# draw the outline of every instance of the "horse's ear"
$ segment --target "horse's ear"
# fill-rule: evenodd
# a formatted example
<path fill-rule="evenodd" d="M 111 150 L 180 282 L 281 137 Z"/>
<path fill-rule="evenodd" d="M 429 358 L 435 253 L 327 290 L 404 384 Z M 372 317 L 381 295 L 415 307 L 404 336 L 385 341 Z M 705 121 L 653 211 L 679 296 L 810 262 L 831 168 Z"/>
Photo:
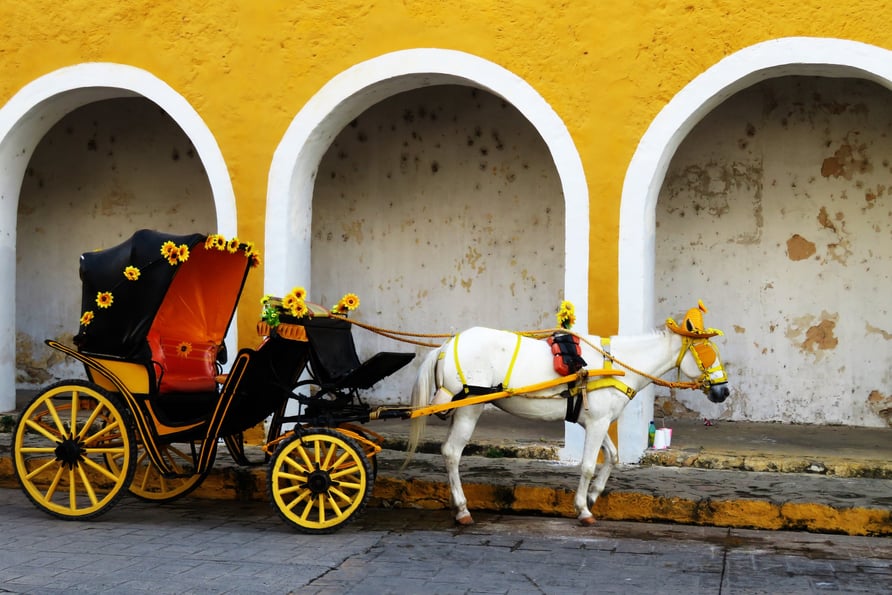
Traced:
<path fill-rule="evenodd" d="M 708 310 L 704 304 L 702 300 L 698 300 L 698 308 L 704 313 L 708 313 Z"/>

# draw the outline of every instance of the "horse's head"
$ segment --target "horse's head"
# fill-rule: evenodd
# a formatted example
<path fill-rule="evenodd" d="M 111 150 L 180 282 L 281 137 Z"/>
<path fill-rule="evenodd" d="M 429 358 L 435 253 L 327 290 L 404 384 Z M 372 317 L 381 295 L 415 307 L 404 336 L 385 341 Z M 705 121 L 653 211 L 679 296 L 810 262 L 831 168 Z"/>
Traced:
<path fill-rule="evenodd" d="M 702 302 L 698 302 L 698 308 L 690 309 L 680 326 L 671 318 L 667 320 L 667 327 L 682 337 L 682 345 L 675 366 L 684 374 L 693 380 L 704 392 L 712 403 L 721 403 L 731 394 L 727 384 L 727 374 L 722 364 L 718 349 L 709 338 L 723 334 L 719 329 L 703 328 L 702 313 L 707 311 Z"/>

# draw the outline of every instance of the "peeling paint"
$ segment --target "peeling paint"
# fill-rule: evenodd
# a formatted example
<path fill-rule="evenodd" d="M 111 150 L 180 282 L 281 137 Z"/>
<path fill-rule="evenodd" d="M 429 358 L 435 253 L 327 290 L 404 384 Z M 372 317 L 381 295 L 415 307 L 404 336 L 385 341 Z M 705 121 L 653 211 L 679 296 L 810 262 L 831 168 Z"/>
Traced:
<path fill-rule="evenodd" d="M 809 241 L 798 234 L 795 234 L 787 240 L 787 254 L 790 260 L 797 261 L 808 259 L 816 253 L 816 247 L 814 243 Z"/>
<path fill-rule="evenodd" d="M 887 341 L 892 340 L 892 333 L 889 332 L 877 327 L 872 326 L 870 323 L 865 323 L 865 332 L 868 334 L 876 334 L 881 335 L 883 339 Z"/>

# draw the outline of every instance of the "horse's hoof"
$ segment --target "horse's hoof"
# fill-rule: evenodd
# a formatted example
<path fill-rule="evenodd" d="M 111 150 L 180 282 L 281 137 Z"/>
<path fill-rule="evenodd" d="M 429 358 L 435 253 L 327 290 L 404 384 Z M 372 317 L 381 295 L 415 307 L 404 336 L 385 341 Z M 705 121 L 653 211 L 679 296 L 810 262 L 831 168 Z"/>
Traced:
<path fill-rule="evenodd" d="M 580 518 L 578 519 L 581 526 L 587 527 L 592 526 L 595 524 L 596 520 L 594 516 L 587 516 L 589 517 Z"/>
<path fill-rule="evenodd" d="M 456 522 L 458 525 L 465 526 L 473 525 L 474 521 L 471 515 L 469 514 L 456 518 Z"/>

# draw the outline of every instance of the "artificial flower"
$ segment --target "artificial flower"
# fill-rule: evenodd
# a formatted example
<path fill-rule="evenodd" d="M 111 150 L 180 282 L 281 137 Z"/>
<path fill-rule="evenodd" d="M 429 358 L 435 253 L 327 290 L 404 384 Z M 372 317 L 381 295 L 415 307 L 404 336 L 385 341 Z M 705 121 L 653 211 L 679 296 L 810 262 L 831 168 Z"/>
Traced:
<path fill-rule="evenodd" d="M 576 320 L 574 307 L 572 303 L 564 299 L 561 303 L 556 316 L 558 326 L 568 330 L 574 325 Z"/>
<path fill-rule="evenodd" d="M 91 311 L 85 311 L 82 315 L 80 319 L 80 325 L 86 327 L 91 323 L 94 318 L 94 313 Z"/>
<path fill-rule="evenodd" d="M 360 301 L 357 295 L 353 293 L 347 293 L 331 309 L 332 313 L 343 315 L 347 315 L 348 312 L 358 308 Z"/>
<path fill-rule="evenodd" d="M 173 241 L 168 240 L 163 244 L 161 248 L 161 252 L 162 256 L 170 262 L 171 258 L 176 258 L 177 253 L 178 249 L 176 245 Z"/>
<path fill-rule="evenodd" d="M 261 258 L 259 253 L 255 251 L 250 256 L 250 266 L 253 268 L 259 267 L 261 263 Z"/>
<path fill-rule="evenodd" d="M 245 254 L 246 257 L 252 257 L 250 256 L 254 253 L 255 247 L 255 246 L 253 242 L 244 242 L 243 247 Z"/>
<path fill-rule="evenodd" d="M 179 262 L 185 262 L 188 260 L 190 253 L 189 248 L 187 244 L 181 244 L 177 249 L 177 258 Z"/>
<path fill-rule="evenodd" d="M 300 318 L 304 317 L 309 313 L 309 309 L 305 302 L 300 301 L 297 306 L 291 309 L 291 315 L 296 318 Z"/>
<path fill-rule="evenodd" d="M 124 275 L 127 280 L 132 281 L 136 281 L 140 276 L 141 272 L 139 268 L 132 266 L 127 266 L 124 270 Z"/>
<path fill-rule="evenodd" d="M 182 341 L 177 347 L 177 355 L 180 357 L 186 357 L 190 354 L 192 350 L 192 346 L 190 342 Z"/>
<path fill-rule="evenodd" d="M 111 306 L 113 302 L 113 296 L 111 292 L 98 292 L 96 299 L 96 303 L 99 308 L 107 308 Z"/>
<path fill-rule="evenodd" d="M 205 243 L 205 249 L 209 250 L 217 247 L 217 239 L 222 237 L 217 234 L 211 234 L 206 237 Z"/>
<path fill-rule="evenodd" d="M 228 241 L 226 248 L 228 252 L 233 254 L 237 252 L 240 246 L 240 242 L 238 238 L 234 237 Z"/>
<path fill-rule="evenodd" d="M 305 288 L 301 287 L 294 287 L 289 294 L 298 300 L 305 301 L 307 296 L 307 292 Z"/>
<path fill-rule="evenodd" d="M 298 312 L 305 308 L 306 308 L 305 303 L 292 294 L 287 294 L 282 300 L 282 307 L 294 317 L 299 317 Z"/>

